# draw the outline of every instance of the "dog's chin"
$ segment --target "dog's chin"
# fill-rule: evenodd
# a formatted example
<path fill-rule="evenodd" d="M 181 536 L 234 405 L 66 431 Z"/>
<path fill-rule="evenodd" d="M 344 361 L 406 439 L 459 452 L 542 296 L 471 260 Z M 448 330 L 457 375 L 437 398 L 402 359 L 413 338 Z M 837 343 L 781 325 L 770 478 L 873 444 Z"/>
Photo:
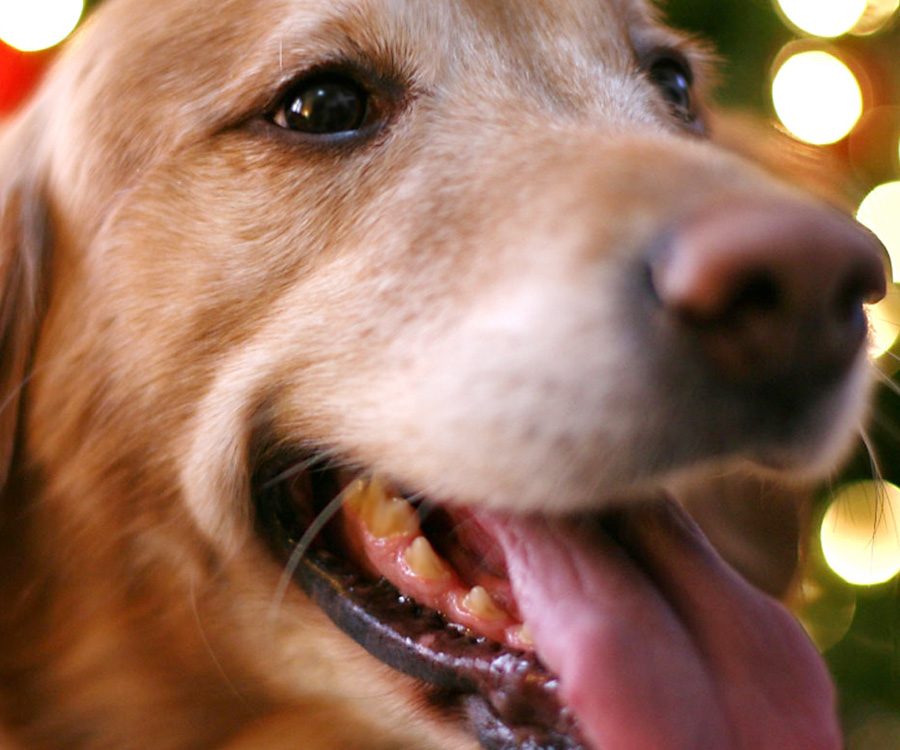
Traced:
<path fill-rule="evenodd" d="M 712 708 L 697 721 L 702 737 L 723 737 L 722 749 L 745 730 L 719 724 L 742 723 L 714 692 L 731 674 L 730 657 L 703 643 L 723 629 L 739 640 L 748 629 L 765 631 L 798 666 L 785 678 L 775 666 L 762 668 L 764 689 L 803 686 L 812 707 L 793 707 L 789 721 L 802 725 L 794 737 L 808 737 L 808 732 L 832 732 L 830 684 L 801 632 L 786 614 L 730 571 L 663 489 L 646 490 L 625 500 L 597 499 L 600 510 L 560 516 L 515 515 L 440 502 L 384 481 L 366 471 L 340 468 L 319 456 L 267 461 L 255 471 L 253 485 L 257 530 L 294 580 L 337 626 L 380 661 L 419 680 L 430 701 L 453 720 L 464 723 L 487 750 L 560 750 L 601 746 L 642 747 L 654 738 L 682 731 L 680 714 L 707 700 Z M 626 726 L 644 699 L 630 692 L 660 691 L 662 710 L 632 737 L 606 730 L 607 717 Z M 714 608 L 727 601 L 727 627 L 714 612 L 704 621 L 692 621 L 698 590 L 711 580 L 709 593 L 698 597 Z M 748 661 L 780 665 L 765 637 L 751 651 Z M 660 668 L 653 650 L 672 651 L 677 675 Z M 692 559 L 690 566 L 668 559 L 673 555 Z"/>

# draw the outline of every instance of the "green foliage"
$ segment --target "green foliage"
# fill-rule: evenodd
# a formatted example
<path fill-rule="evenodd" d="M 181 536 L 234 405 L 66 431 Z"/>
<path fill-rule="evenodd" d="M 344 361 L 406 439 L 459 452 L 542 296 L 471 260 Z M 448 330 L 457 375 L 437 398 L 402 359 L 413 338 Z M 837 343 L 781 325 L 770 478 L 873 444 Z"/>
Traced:
<path fill-rule="evenodd" d="M 711 42 L 721 59 L 721 85 L 716 95 L 722 104 L 732 107 L 748 108 L 761 112 L 769 112 L 768 85 L 768 73 L 773 59 L 782 46 L 792 38 L 792 34 L 784 25 L 768 0 L 669 0 L 664 6 L 666 17 L 676 27 L 698 34 L 700 38 Z"/>

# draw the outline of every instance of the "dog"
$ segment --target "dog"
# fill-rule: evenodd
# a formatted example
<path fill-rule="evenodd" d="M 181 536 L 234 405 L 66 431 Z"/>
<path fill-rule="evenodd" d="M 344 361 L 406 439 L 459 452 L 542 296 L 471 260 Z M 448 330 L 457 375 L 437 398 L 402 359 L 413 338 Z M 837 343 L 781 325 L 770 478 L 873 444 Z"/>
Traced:
<path fill-rule="evenodd" d="M 871 384 L 864 305 L 884 294 L 883 250 L 869 233 L 836 210 L 717 144 L 705 103 L 711 74 L 707 52 L 664 26 L 644 0 L 224 0 L 107 0 L 85 23 L 34 97 L 0 135 L 0 722 L 11 748 L 425 749 L 834 750 L 841 746 L 833 689 L 822 662 L 786 609 L 730 568 L 683 509 L 697 507 L 726 556 L 774 593 L 786 590 L 795 559 L 800 496 L 846 457 L 865 417 Z M 725 541 L 742 524 L 761 527 L 759 554 L 745 559 Z"/>

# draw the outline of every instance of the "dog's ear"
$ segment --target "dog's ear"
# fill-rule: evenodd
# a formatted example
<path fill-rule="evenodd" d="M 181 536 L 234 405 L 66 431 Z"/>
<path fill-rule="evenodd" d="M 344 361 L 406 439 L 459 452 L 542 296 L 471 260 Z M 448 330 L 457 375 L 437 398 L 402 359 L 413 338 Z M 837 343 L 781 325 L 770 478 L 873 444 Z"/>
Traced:
<path fill-rule="evenodd" d="M 7 140 L 0 149 L 0 174 L 0 491 L 8 479 L 19 430 L 20 406 L 36 338 L 43 314 L 50 241 L 47 211 L 39 180 L 33 169 L 24 168 L 26 155 Z"/>

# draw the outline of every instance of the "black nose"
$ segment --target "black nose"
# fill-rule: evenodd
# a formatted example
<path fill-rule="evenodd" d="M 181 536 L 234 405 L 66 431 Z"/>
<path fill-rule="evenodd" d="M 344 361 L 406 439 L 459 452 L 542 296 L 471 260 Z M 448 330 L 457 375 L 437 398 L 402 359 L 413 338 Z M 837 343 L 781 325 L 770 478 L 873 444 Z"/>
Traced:
<path fill-rule="evenodd" d="M 816 374 L 818 380 L 832 380 L 847 370 L 866 341 L 868 328 L 863 303 L 877 301 L 885 294 L 884 249 L 872 234 L 856 223 L 831 210 L 800 204 L 742 204 L 721 206 L 700 213 L 679 225 L 649 260 L 653 288 L 666 315 L 699 342 L 710 366 L 727 379 L 744 383 L 761 383 Z"/>

